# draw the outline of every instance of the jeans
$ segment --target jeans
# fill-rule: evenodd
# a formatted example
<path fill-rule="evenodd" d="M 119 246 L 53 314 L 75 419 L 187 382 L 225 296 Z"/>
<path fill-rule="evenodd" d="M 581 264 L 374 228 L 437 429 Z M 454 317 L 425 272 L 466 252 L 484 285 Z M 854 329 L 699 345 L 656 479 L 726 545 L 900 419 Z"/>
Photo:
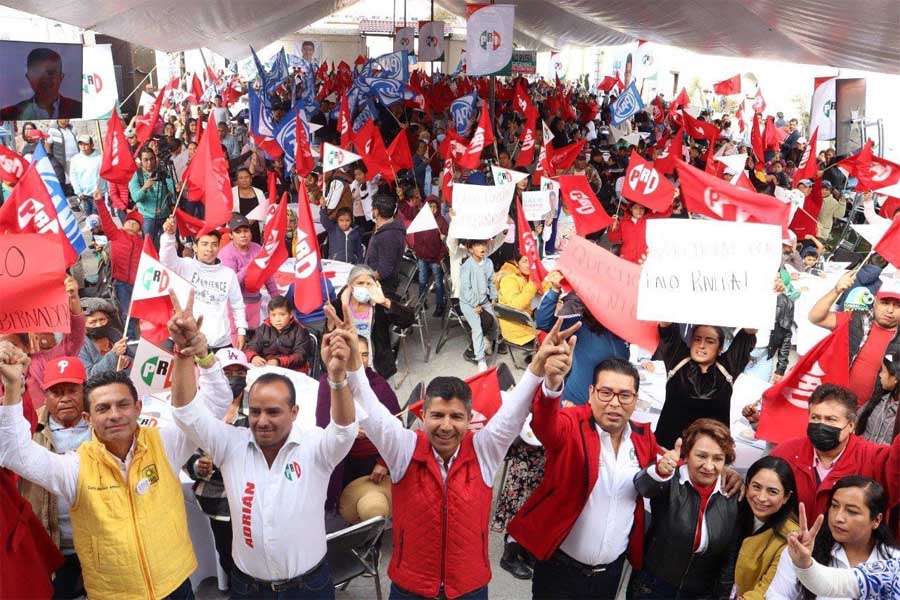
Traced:
<path fill-rule="evenodd" d="M 389 595 L 389 600 L 405 600 L 409 599 L 418 600 L 426 600 L 426 598 L 407 591 L 400 588 L 393 583 L 391 583 Z M 459 596 L 454 600 L 486 600 L 489 598 L 488 591 L 488 586 L 484 586 L 471 592 Z"/>
<path fill-rule="evenodd" d="M 231 577 L 231 599 L 279 600 L 330 600 L 335 598 L 334 587 L 327 561 L 323 560 L 321 564 L 304 576 L 304 581 L 296 587 L 278 592 L 273 591 L 269 585 L 258 582 L 234 567 Z"/>
<path fill-rule="evenodd" d="M 119 307 L 120 318 L 124 327 L 127 316 L 133 291 L 133 284 L 117 280 L 113 280 L 114 286 Z M 125 332 L 128 339 L 137 339 L 138 324 L 137 319 L 132 318 L 128 325 L 128 330 Z"/>
<path fill-rule="evenodd" d="M 485 352 L 484 339 L 487 334 L 491 340 L 497 340 L 497 324 L 496 320 L 493 316 L 492 306 L 488 303 L 482 304 L 482 313 L 487 312 L 491 318 L 489 319 L 490 327 L 486 332 L 482 326 L 484 322 L 481 315 L 475 312 L 474 307 L 469 306 L 461 302 L 460 305 L 461 312 L 471 328 L 471 336 L 475 361 L 481 361 L 485 359 Z"/>
<path fill-rule="evenodd" d="M 195 596 L 194 596 L 190 579 L 188 578 L 177 588 L 167 596 L 166 596 L 164 600 L 194 600 Z"/>
<path fill-rule="evenodd" d="M 433 275 L 435 283 L 437 307 L 442 308 L 444 305 L 444 288 L 442 267 L 440 262 L 429 263 L 422 259 L 418 259 L 418 269 L 419 297 L 421 298 L 425 295 L 429 281 L 429 277 Z"/>
<path fill-rule="evenodd" d="M 84 195 L 79 197 L 80 202 L 82 206 L 82 211 L 85 216 L 92 214 L 96 214 L 96 206 L 95 208 L 93 197 Z"/>
<path fill-rule="evenodd" d="M 144 237 L 149 236 L 157 251 L 159 250 L 160 237 L 163 231 L 163 225 L 167 217 L 150 217 L 144 216 L 143 221 L 142 230 Z"/>
<path fill-rule="evenodd" d="M 603 571 L 590 575 L 572 566 L 559 563 L 552 557 L 546 561 L 536 561 L 534 569 L 532 588 L 532 596 L 534 600 L 558 600 L 568 599 L 577 600 L 583 598 L 610 599 L 615 598 L 624 565 L 624 554 Z"/>

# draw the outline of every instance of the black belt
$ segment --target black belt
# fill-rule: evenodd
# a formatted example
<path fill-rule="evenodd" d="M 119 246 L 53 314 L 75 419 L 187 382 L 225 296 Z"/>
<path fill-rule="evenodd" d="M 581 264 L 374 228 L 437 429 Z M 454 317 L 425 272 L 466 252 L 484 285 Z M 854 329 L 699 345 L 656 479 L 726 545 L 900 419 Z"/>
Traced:
<path fill-rule="evenodd" d="M 249 575 L 237 569 L 241 576 L 251 580 L 259 586 L 264 588 L 268 588 L 275 592 L 281 592 L 292 589 L 304 587 L 306 579 L 316 575 L 319 570 L 325 565 L 325 556 L 323 559 L 314 567 L 305 573 L 293 578 L 285 580 L 268 581 L 259 579 Z"/>
<path fill-rule="evenodd" d="M 554 562 L 559 565 L 576 571 L 585 576 L 590 577 L 603 573 L 621 561 L 623 557 L 621 556 L 611 563 L 594 565 L 589 565 L 576 560 L 558 549 L 550 558 L 550 562 Z"/>

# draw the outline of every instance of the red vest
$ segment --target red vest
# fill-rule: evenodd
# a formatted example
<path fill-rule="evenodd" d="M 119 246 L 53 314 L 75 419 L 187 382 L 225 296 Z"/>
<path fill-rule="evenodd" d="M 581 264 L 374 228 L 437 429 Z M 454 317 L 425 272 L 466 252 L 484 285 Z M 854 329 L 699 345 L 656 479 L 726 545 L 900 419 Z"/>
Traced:
<path fill-rule="evenodd" d="M 533 406 L 532 429 L 544 445 L 546 456 L 545 472 L 542 481 L 507 526 L 508 533 L 539 560 L 548 560 L 568 535 L 580 515 L 599 476 L 600 442 L 598 427 L 593 419 L 590 406 L 586 405 L 564 409 L 558 409 L 558 399 L 547 398 L 539 391 Z M 640 467 L 645 468 L 654 463 L 658 446 L 648 423 L 631 422 L 631 438 Z M 635 572 L 641 568 L 643 555 L 644 521 L 643 497 L 637 496 L 628 549 L 628 558 Z"/>
<path fill-rule="evenodd" d="M 414 454 L 403 478 L 392 487 L 393 537 L 394 548 L 388 571 L 389 578 L 400 588 L 424 597 L 437 597 L 442 581 L 446 596 L 452 599 L 487 585 L 491 578 L 488 551 L 488 527 L 492 498 L 492 487 L 485 485 L 473 443 L 473 434 L 469 433 L 463 440 L 445 483 L 442 478 L 439 465 L 424 431 L 420 430 Z"/>

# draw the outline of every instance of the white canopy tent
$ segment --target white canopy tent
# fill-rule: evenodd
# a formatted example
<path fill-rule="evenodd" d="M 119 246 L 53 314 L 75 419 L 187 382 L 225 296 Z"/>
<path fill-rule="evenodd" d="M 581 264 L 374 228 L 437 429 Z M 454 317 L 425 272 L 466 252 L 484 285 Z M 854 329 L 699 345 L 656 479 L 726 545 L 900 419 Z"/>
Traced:
<path fill-rule="evenodd" d="M 858 3 L 841 0 L 573 0 L 509 0 L 516 5 L 516 42 L 524 47 L 541 50 L 566 46 L 616 45 L 641 40 L 680 47 L 705 54 L 777 60 L 900 74 L 900 3 L 895 0 L 866 0 Z M 205 47 L 234 60 L 247 56 L 249 44 L 261 47 L 356 2 L 352 0 L 193 0 L 61 0 L 49 3 L 36 0 L 4 0 L 6 6 L 120 38 L 144 46 L 168 52 Z M 465 0 L 437 0 L 437 4 L 458 15 L 465 15 Z"/>

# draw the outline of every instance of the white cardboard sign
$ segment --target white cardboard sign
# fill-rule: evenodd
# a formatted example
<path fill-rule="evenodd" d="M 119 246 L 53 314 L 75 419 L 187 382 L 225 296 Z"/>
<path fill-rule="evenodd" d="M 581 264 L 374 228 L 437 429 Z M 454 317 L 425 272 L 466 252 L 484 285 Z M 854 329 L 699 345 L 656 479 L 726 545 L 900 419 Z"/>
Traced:
<path fill-rule="evenodd" d="M 508 227 L 507 218 L 515 186 L 511 184 L 500 186 L 487 186 L 455 183 L 453 187 L 453 205 L 454 215 L 449 226 L 449 236 L 459 239 L 488 240 Z"/>
<path fill-rule="evenodd" d="M 542 221 L 550 209 L 550 190 L 543 190 L 541 191 L 527 191 L 522 193 L 522 204 L 525 217 L 527 221 Z"/>

